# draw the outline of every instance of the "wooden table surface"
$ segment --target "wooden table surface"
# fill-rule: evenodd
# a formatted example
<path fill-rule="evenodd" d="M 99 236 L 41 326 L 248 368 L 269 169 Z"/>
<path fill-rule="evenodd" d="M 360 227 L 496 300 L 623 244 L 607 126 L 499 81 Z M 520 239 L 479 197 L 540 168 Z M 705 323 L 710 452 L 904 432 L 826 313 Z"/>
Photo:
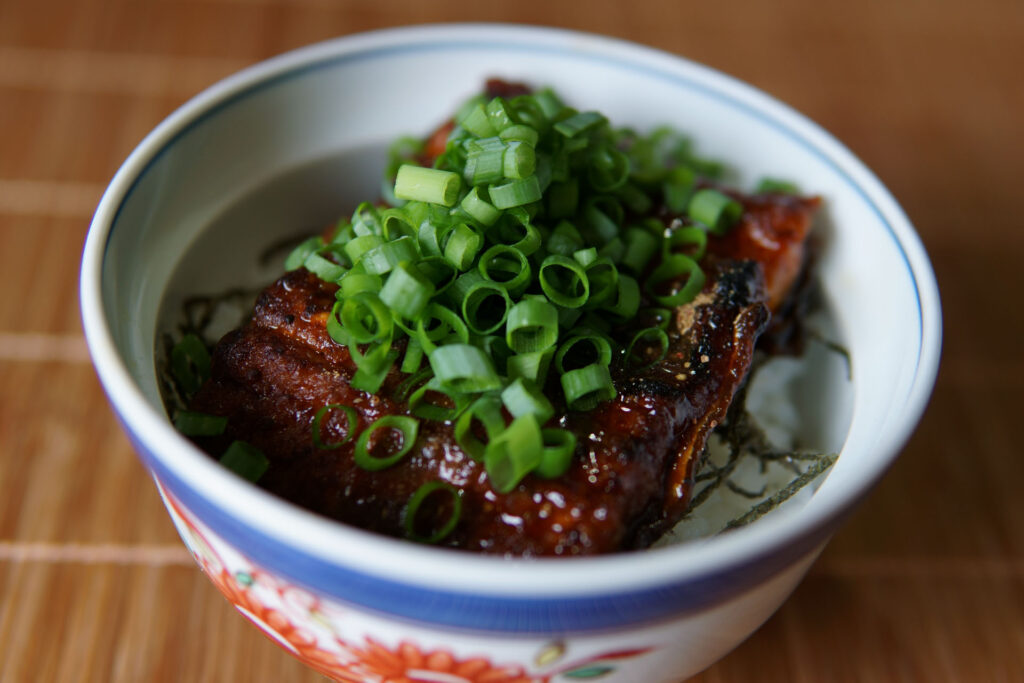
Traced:
<path fill-rule="evenodd" d="M 323 681 L 292 660 L 238 615 L 195 568 L 163 511 L 156 493 L 108 408 L 85 351 L 77 305 L 78 263 L 87 225 L 105 184 L 142 136 L 190 95 L 239 68 L 294 47 L 347 33 L 399 24 L 464 20 L 507 21 L 570 27 L 636 40 L 697 60 L 742 78 L 791 104 L 833 132 L 879 174 L 908 212 L 933 259 L 945 310 L 945 349 L 938 384 L 922 423 L 895 467 L 829 546 L 794 595 L 760 631 L 697 681 L 1024 681 L 1024 454 L 1012 435 L 1024 426 L 1024 320 L 1017 294 L 1024 290 L 1021 207 L 1024 192 L 1024 4 L 1020 0 L 851 2 L 648 3 L 622 0 L 486 2 L 343 0 L 0 0 L 0 451 L 0 681 Z"/>

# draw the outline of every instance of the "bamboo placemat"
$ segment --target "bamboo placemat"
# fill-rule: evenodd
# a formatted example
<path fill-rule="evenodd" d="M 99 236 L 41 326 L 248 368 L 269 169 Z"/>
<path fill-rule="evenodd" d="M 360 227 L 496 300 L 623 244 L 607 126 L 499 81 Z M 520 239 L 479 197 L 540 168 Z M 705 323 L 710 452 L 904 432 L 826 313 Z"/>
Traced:
<path fill-rule="evenodd" d="M 807 113 L 849 145 L 887 183 L 917 226 L 938 272 L 946 317 L 943 367 L 930 409 L 897 465 L 835 539 L 792 598 L 759 632 L 697 681 L 1010 681 L 1024 678 L 1024 465 L 1017 440 L 1024 404 L 1024 321 L 1017 295 L 1024 290 L 1020 180 L 1024 175 L 1024 4 L 1014 0 L 828 3 L 796 2 L 685 3 L 497 1 L 486 3 L 301 0 L 1 0 L 0 5 L 0 444 L 0 681 L 323 681 L 284 654 L 235 613 L 193 565 L 108 408 L 88 361 L 77 313 L 77 269 L 88 220 L 107 180 L 143 135 L 191 94 L 247 64 L 297 46 L 347 33 L 398 24 L 462 20 L 508 21 L 572 27 L 636 40 L 696 59 L 750 81 Z"/>

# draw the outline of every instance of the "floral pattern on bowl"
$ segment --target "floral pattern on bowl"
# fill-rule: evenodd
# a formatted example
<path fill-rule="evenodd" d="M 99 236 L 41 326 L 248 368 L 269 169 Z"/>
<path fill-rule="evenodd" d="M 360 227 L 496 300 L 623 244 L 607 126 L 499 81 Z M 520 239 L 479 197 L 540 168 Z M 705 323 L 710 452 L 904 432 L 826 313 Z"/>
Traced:
<path fill-rule="evenodd" d="M 511 663 L 505 653 L 457 655 L 453 646 L 426 645 L 408 638 L 388 646 L 386 638 L 360 626 L 361 614 L 276 577 L 233 550 L 192 515 L 159 481 L 161 495 L 176 527 L 200 568 L 235 608 L 278 645 L 310 667 L 338 681 L 357 683 L 534 683 L 605 678 L 621 668 L 619 662 L 650 653 L 655 647 L 637 647 L 596 652 L 574 659 L 566 658 L 571 649 L 566 639 L 542 640 L 533 644 L 534 655 L 521 663 Z"/>

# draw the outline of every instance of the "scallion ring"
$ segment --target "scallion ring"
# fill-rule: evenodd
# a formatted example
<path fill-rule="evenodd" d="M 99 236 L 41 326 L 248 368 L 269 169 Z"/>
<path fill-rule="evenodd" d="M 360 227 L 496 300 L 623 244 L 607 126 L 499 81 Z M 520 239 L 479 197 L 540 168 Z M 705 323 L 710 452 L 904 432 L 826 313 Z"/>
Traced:
<path fill-rule="evenodd" d="M 435 375 L 443 386 L 457 392 L 476 393 L 500 388 L 502 381 L 495 371 L 490 357 L 477 347 L 469 344 L 451 343 L 443 346 L 439 346 L 429 353 L 428 358 Z"/>
<path fill-rule="evenodd" d="M 607 338 L 596 333 L 588 333 L 584 332 L 571 337 L 560 345 L 555 356 L 555 365 L 561 375 L 571 370 L 595 363 L 607 366 L 611 363 L 612 355 L 611 345 Z"/>
<path fill-rule="evenodd" d="M 465 410 L 469 403 L 469 399 L 466 394 L 449 390 L 435 377 L 421 386 L 408 397 L 408 411 L 414 415 L 422 418 L 440 422 L 454 420 Z"/>
<path fill-rule="evenodd" d="M 353 457 L 355 464 L 364 470 L 377 471 L 390 467 L 402 459 L 414 446 L 418 432 L 419 422 L 413 417 L 394 415 L 386 415 L 378 419 L 362 432 L 356 441 Z M 377 438 L 373 447 L 369 445 L 375 434 L 383 430 L 390 432 L 398 432 L 400 436 L 400 445 L 396 446 L 393 441 L 382 436 Z M 381 457 L 375 456 L 371 452 L 382 441 L 386 441 L 390 451 L 388 455 Z"/>
<path fill-rule="evenodd" d="M 539 268 L 538 278 L 542 289 L 546 296 L 555 304 L 568 308 L 577 308 L 583 305 L 589 297 L 590 289 L 589 281 L 583 267 L 573 259 L 555 254 L 546 257 Z"/>
<path fill-rule="evenodd" d="M 435 286 L 422 271 L 414 264 L 407 262 L 401 262 L 391 272 L 379 293 L 379 298 L 382 303 L 390 307 L 392 311 L 408 319 L 413 319 L 420 315 L 435 293 Z"/>
<path fill-rule="evenodd" d="M 358 423 L 358 414 L 352 407 L 341 404 L 327 404 L 318 409 L 314 415 L 311 427 L 312 441 L 315 448 L 322 449 L 336 449 L 349 442 L 356 434 Z M 323 421 L 328 413 L 335 410 L 340 411 L 346 418 L 345 436 L 340 441 L 326 442 L 323 436 Z"/>
<path fill-rule="evenodd" d="M 462 503 L 460 492 L 453 486 L 445 482 L 433 481 L 421 485 L 411 496 L 402 513 L 403 524 L 407 537 L 411 540 L 427 544 L 435 544 L 443 540 L 453 532 L 457 525 L 461 516 Z M 422 523 L 420 510 L 427 499 L 442 491 L 447 493 L 451 500 L 451 511 L 447 518 L 429 534 L 421 534 L 417 529 L 418 523 Z"/>
<path fill-rule="evenodd" d="M 692 219 L 706 225 L 711 233 L 718 235 L 723 235 L 741 218 L 743 211 L 743 206 L 737 201 L 717 190 L 706 188 L 697 191 L 690 199 L 687 208 L 687 212 Z"/>
<path fill-rule="evenodd" d="M 567 405 L 572 410 L 583 411 L 592 409 L 600 402 L 614 398 L 617 394 L 607 365 L 595 363 L 584 367 L 566 372 L 560 378 Z"/>
<path fill-rule="evenodd" d="M 361 292 L 344 301 L 341 307 L 339 319 L 351 339 L 357 343 L 369 343 L 383 340 L 390 337 L 393 327 L 393 320 L 390 311 L 377 295 L 371 292 Z"/>
<path fill-rule="evenodd" d="M 539 423 L 533 414 L 526 414 L 517 418 L 502 432 L 488 443 L 484 453 L 484 463 L 491 486 L 498 493 L 508 493 L 514 489 L 526 475 L 540 465 L 542 457 L 543 442 Z"/>
<path fill-rule="evenodd" d="M 543 350 L 554 345 L 557 341 L 559 333 L 558 326 L 558 310 L 549 302 L 540 298 L 525 298 L 514 305 L 509 312 L 506 324 L 506 341 L 510 349 L 518 354 L 530 353 Z"/>
<path fill-rule="evenodd" d="M 471 284 L 466 290 L 461 305 L 462 316 L 468 328 L 475 334 L 484 335 L 490 334 L 504 325 L 512 303 L 507 290 L 501 283 L 493 282 L 486 280 L 481 280 Z"/>
<path fill-rule="evenodd" d="M 550 428 L 541 430 L 543 447 L 541 460 L 533 472 L 541 477 L 551 479 L 562 476 L 569 468 L 576 448 L 577 438 L 573 433 L 564 429 Z"/>
<path fill-rule="evenodd" d="M 649 327 L 639 331 L 634 335 L 624 351 L 624 357 L 626 365 L 641 371 L 646 369 L 661 361 L 668 354 L 669 340 L 667 333 L 659 327 Z M 657 345 L 656 349 L 650 344 L 653 340 Z M 642 357 L 637 352 L 643 353 Z M 654 355 L 650 351 L 655 351 Z"/>
<path fill-rule="evenodd" d="M 706 280 L 705 276 L 698 263 L 689 257 L 682 254 L 668 254 L 649 276 L 646 282 L 647 289 L 655 301 L 663 306 L 676 307 L 693 300 L 700 293 Z M 658 290 L 666 283 L 677 282 L 685 276 L 685 280 L 680 287 L 670 294 L 659 294 Z"/>
<path fill-rule="evenodd" d="M 505 420 L 501 411 L 502 402 L 494 396 L 481 396 L 459 416 L 454 429 L 454 435 L 456 442 L 465 453 L 474 460 L 482 460 L 488 443 L 505 430 Z M 476 423 L 482 425 L 487 441 L 483 441 L 479 438 Z"/>
<path fill-rule="evenodd" d="M 526 255 L 515 247 L 500 244 L 490 247 L 481 257 L 478 264 L 478 269 L 483 278 L 498 284 L 511 293 L 515 293 L 525 290 L 531 279 L 531 267 Z"/>
<path fill-rule="evenodd" d="M 543 424 L 554 415 L 554 408 L 538 386 L 531 380 L 519 378 L 504 388 L 501 394 L 501 398 L 505 407 L 514 418 L 529 414 L 534 415 L 539 423 Z"/>

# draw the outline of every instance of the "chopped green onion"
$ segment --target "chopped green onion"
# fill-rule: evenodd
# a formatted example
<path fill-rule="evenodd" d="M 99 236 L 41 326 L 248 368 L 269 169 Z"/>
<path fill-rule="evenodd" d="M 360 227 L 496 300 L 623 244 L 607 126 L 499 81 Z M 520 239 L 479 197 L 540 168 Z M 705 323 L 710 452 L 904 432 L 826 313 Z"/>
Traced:
<path fill-rule="evenodd" d="M 478 103 L 469 109 L 462 118 L 457 118 L 459 124 L 464 128 L 475 136 L 483 138 L 494 136 L 497 132 L 489 116 L 483 103 Z"/>
<path fill-rule="evenodd" d="M 223 434 L 227 426 L 228 418 L 194 411 L 179 410 L 174 413 L 173 423 L 178 432 L 187 436 L 217 436 Z"/>
<path fill-rule="evenodd" d="M 430 352 L 428 358 L 435 375 L 444 386 L 456 391 L 471 393 L 481 392 L 499 388 L 501 381 L 494 369 L 490 358 L 478 347 L 462 343 L 454 343 L 440 346 Z"/>
<path fill-rule="evenodd" d="M 696 181 L 696 174 L 693 169 L 683 166 L 671 169 L 662 187 L 665 204 L 672 213 L 681 213 L 685 211 L 694 192 Z"/>
<path fill-rule="evenodd" d="M 405 164 L 398 169 L 394 190 L 395 196 L 400 199 L 415 200 L 452 207 L 457 200 L 461 186 L 461 181 L 458 174 L 448 171 L 426 168 Z"/>
<path fill-rule="evenodd" d="M 589 183 L 593 189 L 599 192 L 612 192 L 624 186 L 629 177 L 630 163 L 627 156 L 609 143 L 590 150 L 590 165 L 588 166 L 587 177 Z"/>
<path fill-rule="evenodd" d="M 472 186 L 497 182 L 504 177 L 504 156 L 506 149 L 505 144 L 500 142 L 497 138 L 493 138 L 495 145 L 486 145 L 484 140 L 475 141 L 468 147 L 466 165 L 462 177 Z"/>
<path fill-rule="evenodd" d="M 500 223 L 488 233 L 489 237 L 519 252 L 523 256 L 530 256 L 540 249 L 542 242 L 542 237 L 539 229 L 527 220 L 523 222 L 515 221 L 507 221 Z M 507 212 L 512 213 L 514 209 Z"/>
<path fill-rule="evenodd" d="M 444 246 L 454 225 L 448 224 L 439 227 L 437 224 L 428 220 L 423 220 L 417 233 L 417 240 L 422 252 L 428 256 L 442 256 Z"/>
<path fill-rule="evenodd" d="M 495 97 L 487 103 L 485 110 L 494 129 L 499 132 L 513 125 L 513 122 L 506 106 L 505 100 L 500 97 Z"/>
<path fill-rule="evenodd" d="M 455 440 L 463 451 L 473 459 L 479 461 L 483 459 L 488 443 L 505 430 L 505 420 L 501 411 L 501 401 L 493 396 L 482 396 L 460 415 L 456 423 L 454 431 Z M 481 441 L 474 426 L 474 421 L 479 422 L 483 427 L 488 442 Z"/>
<path fill-rule="evenodd" d="M 410 337 L 404 354 L 403 361 L 400 367 L 400 372 L 407 374 L 411 374 L 417 372 L 421 365 L 424 354 L 423 348 L 416 337 Z"/>
<path fill-rule="evenodd" d="M 627 365 L 642 370 L 646 369 L 661 361 L 668 352 L 669 340 L 667 333 L 661 327 L 648 327 L 637 332 L 627 346 L 624 352 L 624 357 Z M 643 345 L 644 349 L 641 353 L 648 352 L 652 349 L 648 343 L 651 339 L 657 343 L 657 356 L 652 358 L 650 353 L 645 353 L 645 357 L 634 353 L 638 344 Z"/>
<path fill-rule="evenodd" d="M 479 273 L 487 280 L 498 284 L 510 292 L 519 292 L 525 289 L 531 278 L 531 267 L 525 254 L 515 247 L 500 244 L 491 247 L 481 256 L 478 266 Z"/>
<path fill-rule="evenodd" d="M 353 459 L 356 465 L 365 470 L 376 471 L 388 468 L 395 464 L 411 451 L 417 438 L 419 423 L 414 417 L 392 415 L 386 415 L 379 418 L 360 434 L 355 445 Z M 383 431 L 400 433 L 400 445 L 396 445 L 393 439 L 388 439 L 382 435 L 370 443 L 376 433 Z M 383 456 L 376 456 L 371 452 L 380 446 L 382 441 L 389 453 Z"/>
<path fill-rule="evenodd" d="M 515 124 L 504 129 L 499 132 L 499 136 L 502 140 L 509 141 L 519 141 L 523 142 L 535 148 L 539 139 L 539 135 L 535 129 L 525 125 Z"/>
<path fill-rule="evenodd" d="M 704 229 L 694 226 L 685 226 L 671 230 L 666 237 L 663 246 L 664 254 L 676 253 L 676 249 L 681 247 L 687 250 L 683 253 L 695 261 L 702 259 L 706 251 L 707 245 L 707 233 Z"/>
<path fill-rule="evenodd" d="M 424 312 L 422 316 L 416 320 L 414 335 L 428 354 L 438 347 L 436 343 L 454 333 L 463 343 L 469 342 L 469 331 L 461 317 L 449 308 L 432 302 Z M 436 325 L 430 325 L 436 321 Z"/>
<path fill-rule="evenodd" d="M 513 141 L 508 143 L 503 155 L 503 175 L 508 178 L 517 179 L 525 179 L 535 172 L 536 165 L 536 157 L 533 147 L 525 143 L 517 141 Z"/>
<path fill-rule="evenodd" d="M 351 224 L 352 229 L 355 234 L 360 236 L 372 234 L 378 235 L 382 235 L 383 231 L 378 210 L 371 202 L 362 202 L 356 209 L 353 214 Z"/>
<path fill-rule="evenodd" d="M 415 237 L 419 223 L 410 217 L 409 213 L 404 206 L 403 208 L 390 208 L 380 213 L 380 220 L 383 227 L 383 235 L 386 240 L 393 240 L 403 236 Z"/>
<path fill-rule="evenodd" d="M 207 348 L 197 335 L 191 333 L 186 335 L 172 348 L 170 362 L 172 375 L 181 391 L 188 395 L 194 394 L 210 376 L 211 360 Z"/>
<path fill-rule="evenodd" d="M 512 491 L 527 474 L 541 464 L 543 444 L 540 427 L 536 417 L 532 414 L 527 414 L 515 419 L 507 428 L 488 443 L 484 455 L 484 463 L 491 486 L 496 492 L 504 494 Z"/>
<path fill-rule="evenodd" d="M 645 228 L 631 227 L 625 232 L 625 251 L 621 261 L 622 265 L 637 275 L 642 273 L 658 250 L 661 240 Z"/>
<path fill-rule="evenodd" d="M 265 473 L 269 467 L 270 462 L 263 452 L 248 443 L 240 441 L 233 441 L 219 460 L 220 464 L 233 472 L 237 475 L 251 482 L 257 482 Z"/>
<path fill-rule="evenodd" d="M 352 407 L 341 404 L 328 404 L 318 409 L 314 416 L 311 427 L 313 445 L 319 449 L 336 449 L 349 442 L 356 434 L 358 423 L 358 414 Z M 339 409 L 346 418 L 345 437 L 339 441 L 327 442 L 323 438 L 322 424 L 325 417 L 329 412 Z"/>
<path fill-rule="evenodd" d="M 527 178 L 516 180 L 500 185 L 492 185 L 489 189 L 489 195 L 494 206 L 499 209 L 504 209 L 519 206 L 540 200 L 542 196 L 540 184 L 536 175 L 532 175 Z"/>
<path fill-rule="evenodd" d="M 555 227 L 548 239 L 546 247 L 551 254 L 556 254 L 564 256 L 570 256 L 581 248 L 583 244 L 583 239 L 578 230 L 569 221 L 563 220 Z"/>
<path fill-rule="evenodd" d="M 412 319 L 420 315 L 436 291 L 432 282 L 414 265 L 405 261 L 394 268 L 380 291 L 379 296 L 380 301 L 391 308 L 394 312 L 408 319 Z"/>
<path fill-rule="evenodd" d="M 585 266 L 585 272 L 590 284 L 590 295 L 586 305 L 591 307 L 603 304 L 615 295 L 617 291 L 619 276 L 618 270 L 612 261 L 606 257 L 601 257 L 593 260 Z"/>
<path fill-rule="evenodd" d="M 587 301 L 590 291 L 589 281 L 583 267 L 573 259 L 556 254 L 552 254 L 545 258 L 539 270 L 539 282 L 544 293 L 555 304 L 568 308 L 577 308 L 581 306 Z"/>
<path fill-rule="evenodd" d="M 474 230 L 465 223 L 459 223 L 453 230 L 444 249 L 444 258 L 461 272 L 470 268 L 483 242 L 483 238 Z"/>
<path fill-rule="evenodd" d="M 341 300 L 348 299 L 365 292 L 375 294 L 380 292 L 382 285 L 382 278 L 378 275 L 350 271 L 337 281 L 339 288 L 336 296 Z"/>
<path fill-rule="evenodd" d="M 501 215 L 501 212 L 481 196 L 481 192 L 485 192 L 484 188 L 478 187 L 473 187 L 460 203 L 461 208 L 472 218 L 485 226 L 493 225 Z"/>
<path fill-rule="evenodd" d="M 548 348 L 554 345 L 558 338 L 558 311 L 553 305 L 544 300 L 529 297 L 515 304 L 509 312 L 506 324 L 506 341 L 510 349 L 518 354 L 528 354 Z"/>
<path fill-rule="evenodd" d="M 457 525 L 461 515 L 462 504 L 460 492 L 452 485 L 444 482 L 432 481 L 421 485 L 411 496 L 402 513 L 403 523 L 407 537 L 412 540 L 427 544 L 435 544 L 443 540 L 453 532 Z M 434 525 L 434 530 L 428 534 L 421 534 L 417 529 L 419 522 L 420 510 L 426 500 L 440 491 L 447 493 L 451 499 L 451 510 L 449 516 L 442 523 Z"/>
<path fill-rule="evenodd" d="M 429 368 L 425 368 L 416 372 L 405 379 L 396 387 L 392 393 L 393 397 L 399 401 L 406 401 L 413 392 L 433 377 L 433 372 Z"/>
<path fill-rule="evenodd" d="M 395 240 L 386 242 L 362 254 L 358 262 L 368 273 L 381 274 L 389 272 L 402 261 L 415 261 L 419 256 L 416 242 L 412 237 L 404 236 Z"/>
<path fill-rule="evenodd" d="M 544 350 L 517 354 L 508 358 L 506 362 L 507 372 L 510 379 L 521 378 L 531 380 L 539 385 L 543 385 L 552 359 L 556 349 L 552 346 Z"/>
<path fill-rule="evenodd" d="M 601 124 L 606 123 L 607 119 L 599 113 L 591 111 L 578 113 L 553 125 L 555 130 L 566 137 L 570 138 Z"/>
<path fill-rule="evenodd" d="M 661 264 L 652 272 L 647 281 L 647 287 L 656 302 L 663 306 L 674 307 L 687 303 L 695 298 L 700 293 L 705 281 L 705 275 L 696 261 L 682 254 L 669 254 L 663 259 Z M 684 274 L 687 278 L 685 283 L 672 294 L 662 295 L 657 294 L 657 288 L 664 283 L 677 280 Z"/>
<path fill-rule="evenodd" d="M 322 239 L 318 236 L 314 236 L 305 240 L 295 247 L 289 254 L 285 261 L 284 265 L 285 271 L 291 271 L 303 266 L 307 257 L 318 249 L 323 245 Z"/>
<path fill-rule="evenodd" d="M 533 94 L 531 98 L 545 118 L 553 121 L 565 108 L 565 106 L 554 92 L 550 89 L 544 89 Z"/>
<path fill-rule="evenodd" d="M 633 213 L 642 215 L 649 213 L 653 206 L 653 200 L 638 186 L 630 182 L 626 182 L 615 190 L 615 195 L 625 203 Z"/>
<path fill-rule="evenodd" d="M 421 386 L 408 397 L 408 410 L 414 415 L 427 419 L 442 422 L 456 419 L 467 406 L 469 400 L 465 394 L 451 391 L 443 386 L 436 377 Z M 451 405 L 444 405 L 445 400 Z M 443 402 L 438 402 L 437 397 Z"/>
<path fill-rule="evenodd" d="M 552 219 L 567 218 L 575 215 L 579 200 L 579 184 L 575 177 L 562 182 L 552 183 L 547 190 L 548 214 Z"/>
<path fill-rule="evenodd" d="M 619 230 L 619 223 L 603 211 L 595 202 L 591 201 L 584 208 L 584 218 L 587 226 L 590 232 L 593 236 L 590 241 L 600 243 L 607 242 L 618 236 Z"/>
<path fill-rule="evenodd" d="M 632 319 L 638 311 L 640 302 L 640 290 L 638 282 L 632 276 L 620 274 L 617 284 L 617 290 L 614 297 L 605 305 L 605 310 L 619 318 L 625 320 Z"/>
<path fill-rule="evenodd" d="M 769 177 L 765 177 L 760 180 L 755 190 L 756 193 L 764 193 L 787 194 L 795 195 L 800 193 L 800 189 L 794 182 Z"/>
<path fill-rule="evenodd" d="M 561 383 L 568 407 L 573 410 L 584 411 L 594 407 L 600 402 L 614 398 L 617 394 L 609 372 L 608 366 L 600 363 L 595 363 L 584 367 L 568 371 L 561 375 Z"/>
<path fill-rule="evenodd" d="M 344 244 L 343 249 L 348 257 L 353 263 L 357 263 L 363 257 L 361 256 L 385 243 L 381 236 L 374 234 L 366 234 L 353 238 Z"/>
<path fill-rule="evenodd" d="M 606 366 L 610 364 L 612 357 L 611 345 L 606 338 L 598 334 L 585 332 L 571 337 L 560 345 L 555 356 L 555 363 L 559 373 L 565 373 L 573 369 L 578 368 L 594 363 Z"/>
<path fill-rule="evenodd" d="M 390 311 L 377 295 L 370 292 L 361 292 L 345 300 L 341 308 L 340 321 L 351 339 L 357 343 L 369 343 L 390 338 L 393 328 L 393 320 Z"/>
<path fill-rule="evenodd" d="M 461 305 L 463 318 L 468 328 L 476 334 L 485 335 L 492 333 L 504 324 L 512 304 L 506 288 L 500 283 L 491 282 L 486 280 L 479 280 L 470 285 L 467 289 Z"/>
<path fill-rule="evenodd" d="M 440 294 L 445 291 L 455 280 L 458 275 L 458 271 L 442 257 L 438 256 L 429 256 L 420 260 L 416 264 L 420 271 L 434 284 L 435 290 L 435 295 Z"/>
<path fill-rule="evenodd" d="M 716 190 L 710 189 L 701 189 L 695 193 L 689 202 L 687 211 L 691 218 L 707 226 L 709 232 L 718 235 L 723 235 L 741 218 L 743 211 L 742 204 L 728 196 Z"/>
<path fill-rule="evenodd" d="M 357 363 L 357 370 L 349 382 L 352 388 L 371 394 L 377 393 L 385 380 L 398 356 L 398 352 L 391 349 L 391 345 L 388 343 L 375 346 L 372 353 L 367 354 L 364 359 L 375 359 L 369 362 Z M 353 348 L 349 346 L 350 354 Z M 378 356 L 382 360 L 377 360 Z"/>
<path fill-rule="evenodd" d="M 528 379 L 518 378 L 504 389 L 501 394 L 501 398 L 505 407 L 514 418 L 529 414 L 534 415 L 539 423 L 543 424 L 554 415 L 554 409 L 549 401 L 535 383 Z"/>
<path fill-rule="evenodd" d="M 576 448 L 577 438 L 572 432 L 564 429 L 541 429 L 543 447 L 541 460 L 533 472 L 541 477 L 551 479 L 562 476 L 569 468 Z"/>
<path fill-rule="evenodd" d="M 339 321 L 338 316 L 343 306 L 343 301 L 336 301 L 331 311 L 328 316 L 326 324 L 326 329 L 332 340 L 341 345 L 348 346 L 352 341 L 347 332 Z"/>

